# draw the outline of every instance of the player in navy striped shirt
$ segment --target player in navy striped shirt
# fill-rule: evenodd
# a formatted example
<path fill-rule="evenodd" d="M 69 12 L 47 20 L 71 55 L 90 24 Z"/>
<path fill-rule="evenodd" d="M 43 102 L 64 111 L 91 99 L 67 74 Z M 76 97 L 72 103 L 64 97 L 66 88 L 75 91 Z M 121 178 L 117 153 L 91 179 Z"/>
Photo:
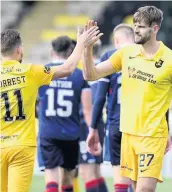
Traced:
<path fill-rule="evenodd" d="M 46 192 L 58 192 L 58 185 L 61 185 L 61 192 L 73 192 L 73 183 L 74 173 L 75 169 L 78 164 L 79 144 L 80 130 L 80 126 L 79 107 L 81 102 L 83 106 L 83 111 L 87 124 L 90 124 L 91 118 L 90 114 L 92 106 L 91 99 L 91 92 L 90 87 L 83 77 L 82 71 L 76 68 L 73 73 L 69 76 L 65 78 L 59 78 L 55 80 L 51 81 L 50 86 L 44 86 L 40 87 L 39 92 L 39 111 L 38 109 L 39 127 L 40 151 L 43 158 L 43 162 L 45 166 L 45 172 Z M 72 42 L 67 36 L 63 36 L 56 39 L 52 42 L 52 55 L 53 61 L 47 66 L 51 67 L 63 64 L 69 56 L 73 50 L 72 46 Z M 59 170 L 62 171 L 59 175 Z"/>
<path fill-rule="evenodd" d="M 87 192 L 107 192 L 107 189 L 105 181 L 103 177 L 101 176 L 100 165 L 103 161 L 103 154 L 102 152 L 99 156 L 95 156 L 88 152 L 87 149 L 86 144 L 86 140 L 88 135 L 89 129 L 86 123 L 81 109 L 81 114 L 80 112 L 81 117 L 80 124 L 81 128 L 80 147 L 79 170 L 80 176 L 83 180 L 85 183 L 85 187 Z M 101 43 L 102 42 L 98 41 L 94 44 L 93 49 L 93 53 L 94 61 L 95 65 L 99 63 L 100 61 L 100 55 Z M 104 131 L 105 125 L 103 119 L 102 114 L 101 112 L 100 117 L 98 123 L 97 122 L 99 129 L 99 136 L 101 145 L 103 145 L 104 137 Z M 95 95 L 97 88 L 97 81 L 91 81 L 93 82 L 89 82 L 92 92 L 92 97 L 93 103 L 95 99 Z"/>
<path fill-rule="evenodd" d="M 130 186 L 130 179 L 126 178 L 120 176 L 120 160 L 121 138 L 121 132 L 119 131 L 120 121 L 120 104 L 121 82 L 121 71 L 120 73 L 116 73 L 103 78 L 99 80 L 98 87 L 94 104 L 92 116 L 92 122 L 91 127 L 94 128 L 98 127 L 97 124 L 105 102 L 107 95 L 107 114 L 106 131 L 107 129 L 106 145 L 105 150 L 106 148 L 105 156 L 109 150 L 110 154 L 110 159 L 112 166 L 113 164 L 114 172 L 115 192 L 126 192 Z M 126 45 L 134 43 L 134 32 L 131 26 L 124 24 L 119 24 L 114 30 L 114 44 L 117 49 Z M 108 59 L 116 50 L 106 52 L 101 59 L 101 63 L 102 62 Z"/>

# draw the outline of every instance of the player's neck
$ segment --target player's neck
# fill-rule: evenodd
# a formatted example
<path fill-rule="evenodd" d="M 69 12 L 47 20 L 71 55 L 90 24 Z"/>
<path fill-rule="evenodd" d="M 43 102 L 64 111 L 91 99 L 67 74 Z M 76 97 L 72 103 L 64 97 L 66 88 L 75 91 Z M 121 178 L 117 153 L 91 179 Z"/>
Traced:
<path fill-rule="evenodd" d="M 118 47 L 120 48 L 134 44 L 134 42 L 128 42 L 130 41 L 123 43 Z"/>
<path fill-rule="evenodd" d="M 52 56 L 52 61 L 53 63 L 64 62 L 66 59 L 64 57 L 58 56 L 54 56 L 53 58 Z"/>
<path fill-rule="evenodd" d="M 141 46 L 141 51 L 145 57 L 149 58 L 155 55 L 158 50 L 160 46 L 160 43 L 158 41 L 154 40 L 150 41 L 148 41 L 144 44 Z"/>
<path fill-rule="evenodd" d="M 3 63 L 4 62 L 12 60 L 19 61 L 13 56 L 6 56 L 2 58 Z"/>

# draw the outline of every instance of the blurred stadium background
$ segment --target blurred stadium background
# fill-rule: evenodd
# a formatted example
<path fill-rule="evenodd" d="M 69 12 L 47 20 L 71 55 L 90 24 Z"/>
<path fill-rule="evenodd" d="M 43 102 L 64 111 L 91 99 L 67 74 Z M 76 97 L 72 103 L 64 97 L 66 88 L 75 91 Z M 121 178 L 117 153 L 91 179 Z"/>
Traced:
<path fill-rule="evenodd" d="M 172 40 L 171 36 L 172 32 L 172 2 L 168 1 L 96 1 L 1 1 L 1 30 L 8 28 L 17 28 L 21 33 L 23 40 L 25 52 L 24 62 L 40 63 L 45 64 L 50 61 L 50 41 L 54 38 L 61 35 L 67 35 L 75 40 L 76 36 L 76 30 L 78 25 L 82 26 L 86 23 L 88 19 L 93 19 L 97 21 L 101 31 L 105 34 L 101 39 L 103 46 L 101 52 L 103 53 L 104 51 L 113 47 L 112 42 L 112 32 L 114 27 L 121 22 L 132 24 L 132 14 L 138 7 L 146 5 L 154 5 L 162 9 L 164 13 L 164 21 L 158 38 L 166 43 L 166 45 L 172 48 Z M 165 156 L 164 163 L 162 172 L 165 179 L 164 183 L 158 186 L 157 192 L 168 192 L 172 191 L 172 150 Z M 44 183 L 42 173 L 39 172 L 36 162 L 31 191 L 32 192 L 44 191 Z M 110 165 L 104 164 L 106 165 L 102 165 L 102 172 L 106 176 L 111 192 L 112 190 L 112 179 L 111 177 L 112 173 Z M 170 133 L 172 136 L 172 113 L 170 110 Z"/>

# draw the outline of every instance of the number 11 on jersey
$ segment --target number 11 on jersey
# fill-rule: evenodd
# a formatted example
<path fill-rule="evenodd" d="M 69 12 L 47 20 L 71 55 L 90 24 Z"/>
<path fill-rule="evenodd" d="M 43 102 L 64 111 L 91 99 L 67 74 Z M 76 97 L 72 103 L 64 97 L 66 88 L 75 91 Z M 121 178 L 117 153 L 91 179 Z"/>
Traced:
<path fill-rule="evenodd" d="M 23 120 L 27 117 L 26 116 L 24 113 L 23 104 L 21 90 L 14 90 L 13 96 L 14 95 L 16 96 L 16 100 L 18 107 L 18 115 L 14 116 L 11 116 L 11 110 L 10 106 L 11 107 L 9 99 L 9 94 L 8 92 L 4 92 L 1 94 L 1 98 L 5 99 L 4 100 L 5 108 L 5 112 L 4 121 L 8 122 L 16 120 Z"/>

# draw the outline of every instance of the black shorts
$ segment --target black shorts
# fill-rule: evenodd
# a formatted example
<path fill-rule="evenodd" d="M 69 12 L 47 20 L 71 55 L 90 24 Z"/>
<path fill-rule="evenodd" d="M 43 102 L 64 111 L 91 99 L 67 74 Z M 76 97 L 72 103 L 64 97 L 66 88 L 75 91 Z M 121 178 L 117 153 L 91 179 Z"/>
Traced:
<path fill-rule="evenodd" d="M 85 164 L 90 163 L 101 164 L 103 161 L 103 152 L 98 156 L 94 156 L 88 152 L 87 153 L 86 141 L 88 134 L 88 128 L 86 124 L 84 123 L 80 125 L 81 129 L 80 142 L 79 140 L 80 146 L 79 163 L 80 164 Z M 99 127 L 99 136 L 101 145 L 103 146 L 104 137 L 105 133 L 104 128 L 104 124 L 102 123 L 98 125 Z"/>
<path fill-rule="evenodd" d="M 71 170 L 75 169 L 78 164 L 79 148 L 79 139 L 75 140 L 69 140 L 71 141 L 65 140 L 50 139 L 44 138 L 40 138 L 40 146 L 45 168 L 50 169 L 52 169 L 56 167 L 61 167 L 66 169 L 70 171 Z"/>
<path fill-rule="evenodd" d="M 110 156 L 111 164 L 115 166 L 120 165 L 120 159 L 121 143 L 122 134 L 119 130 L 119 127 L 116 127 L 111 125 L 109 128 L 109 137 L 110 143 L 109 141 L 110 145 L 109 148 L 110 152 Z"/>

